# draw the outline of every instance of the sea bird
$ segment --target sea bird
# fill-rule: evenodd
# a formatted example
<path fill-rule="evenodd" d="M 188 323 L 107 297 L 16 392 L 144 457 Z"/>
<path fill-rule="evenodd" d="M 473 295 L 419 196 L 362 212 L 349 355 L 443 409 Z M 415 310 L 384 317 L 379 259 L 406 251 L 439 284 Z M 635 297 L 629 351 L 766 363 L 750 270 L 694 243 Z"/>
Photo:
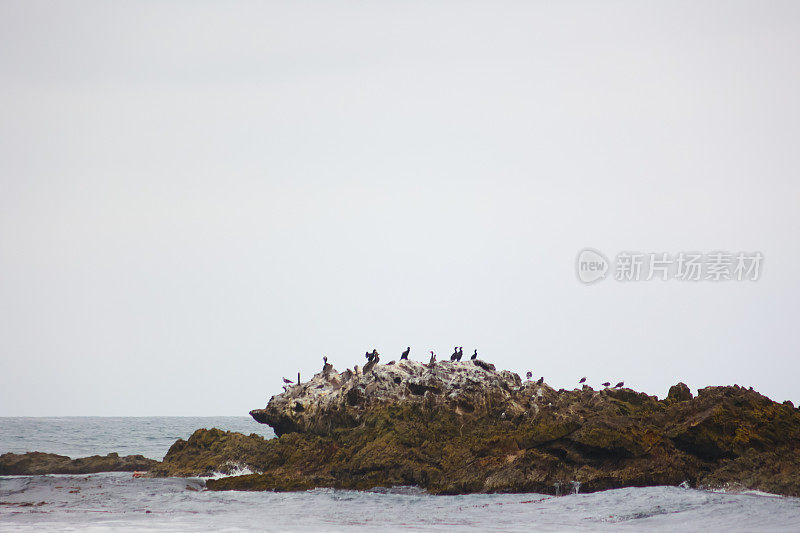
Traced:
<path fill-rule="evenodd" d="M 601 384 L 603 387 L 608 387 L 610 386 L 610 382 L 605 382 Z"/>
<path fill-rule="evenodd" d="M 624 381 L 620 381 L 622 382 L 617 383 L 614 388 L 620 388 L 624 386 Z"/>
<path fill-rule="evenodd" d="M 539 385 L 543 384 L 544 380 L 544 379 L 543 375 L 539 380 L 538 379 L 536 383 Z"/>
<path fill-rule="evenodd" d="M 436 361 L 436 356 L 434 352 L 432 351 L 430 351 L 431 357 L 429 363 L 429 365 L 434 365 Z"/>
<path fill-rule="evenodd" d="M 579 380 L 579 384 L 582 383 L 586 382 L 587 377 L 583 377 Z"/>
<path fill-rule="evenodd" d="M 471 357 L 471 360 L 473 360 L 477 359 L 478 355 L 477 353 L 477 349 L 475 349 L 474 352 Z"/>
<path fill-rule="evenodd" d="M 461 360 L 463 356 L 463 347 L 459 347 L 459 355 L 458 353 L 457 361 L 461 361 Z"/>
<path fill-rule="evenodd" d="M 531 380 L 533 375 L 531 371 L 528 371 L 526 374 L 526 379 Z"/>
<path fill-rule="evenodd" d="M 450 360 L 452 361 L 456 361 L 458 357 L 458 347 L 455 347 L 454 349 L 454 353 L 451 355 Z"/>
<path fill-rule="evenodd" d="M 363 374 L 365 375 L 371 371 L 372 371 L 379 361 L 379 355 L 375 351 L 374 357 L 364 366 L 363 370 Z"/>
<path fill-rule="evenodd" d="M 283 382 L 287 384 L 291 384 L 295 383 L 293 381 L 288 379 L 284 377 L 283 378 Z"/>
<path fill-rule="evenodd" d="M 400 360 L 407 360 L 410 352 L 410 347 L 406 347 L 408 348 L 401 354 Z"/>

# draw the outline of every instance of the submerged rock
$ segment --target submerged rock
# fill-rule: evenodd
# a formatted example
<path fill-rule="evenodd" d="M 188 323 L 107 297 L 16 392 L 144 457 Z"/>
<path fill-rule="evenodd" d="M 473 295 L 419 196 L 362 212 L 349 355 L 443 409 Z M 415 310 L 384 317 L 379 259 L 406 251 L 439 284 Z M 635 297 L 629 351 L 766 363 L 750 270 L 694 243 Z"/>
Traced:
<path fill-rule="evenodd" d="M 28 452 L 23 454 L 7 453 L 0 455 L 0 475 L 32 475 L 55 474 L 85 474 L 103 472 L 145 471 L 154 467 L 159 461 L 146 458 L 141 455 L 132 455 L 121 457 L 116 453 L 111 453 L 106 456 L 95 456 L 73 459 L 66 456 L 49 453 L 35 452 Z"/>
<path fill-rule="evenodd" d="M 260 437 L 205 430 L 175 444 L 156 471 L 160 475 L 191 475 L 218 470 L 225 464 L 243 465 L 257 473 L 207 481 L 209 490 L 303 490 L 316 487 L 363 489 L 381 486 L 416 485 L 434 493 L 507 492 L 557 493 L 574 486 L 586 492 L 631 486 L 678 485 L 748 488 L 800 496 L 800 415 L 797 410 L 740 387 L 706 387 L 694 398 L 684 384 L 675 385 L 664 400 L 625 388 L 596 391 L 590 388 L 557 391 L 543 383 L 521 380 L 518 376 L 480 361 L 442 362 L 431 365 L 404 360 L 391 365 L 377 364 L 364 375 L 350 369 L 340 374 L 332 368 L 273 397 L 265 408 L 250 412 L 255 419 L 273 427 L 279 438 L 265 440 Z"/>

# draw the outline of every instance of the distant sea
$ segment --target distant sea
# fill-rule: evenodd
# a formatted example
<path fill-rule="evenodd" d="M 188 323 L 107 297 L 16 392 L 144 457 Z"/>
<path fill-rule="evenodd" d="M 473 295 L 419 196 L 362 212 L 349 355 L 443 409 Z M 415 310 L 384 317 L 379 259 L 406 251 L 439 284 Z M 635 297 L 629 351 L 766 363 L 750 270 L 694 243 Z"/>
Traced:
<path fill-rule="evenodd" d="M 433 496 L 410 486 L 362 492 L 322 489 L 296 493 L 207 492 L 201 479 L 135 479 L 127 472 L 75 476 L 0 476 L 0 531 L 96 531 L 117 530 L 140 531 L 490 531 L 526 532 L 531 531 L 800 531 L 800 499 L 757 493 L 722 493 L 675 487 L 629 488 L 590 494 L 575 493 L 558 497 L 536 494 Z M 142 417 L 130 418 L 72 417 L 64 418 L 0 418 L 0 452 L 44 451 L 76 457 L 117 452 L 121 455 L 140 454 L 160 460 L 175 440 L 188 437 L 196 428 L 207 427 L 273 436 L 271 430 L 247 417 Z"/>

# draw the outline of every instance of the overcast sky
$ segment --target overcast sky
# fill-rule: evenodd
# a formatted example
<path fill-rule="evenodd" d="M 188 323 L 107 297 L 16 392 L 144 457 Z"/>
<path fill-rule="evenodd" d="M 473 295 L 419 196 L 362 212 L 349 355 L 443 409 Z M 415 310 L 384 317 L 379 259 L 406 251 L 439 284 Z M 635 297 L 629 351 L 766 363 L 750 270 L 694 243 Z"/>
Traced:
<path fill-rule="evenodd" d="M 732 383 L 753 387 L 774 399 L 800 402 L 797 310 L 800 292 L 800 9 L 795 2 L 101 2 L 1 1 L 0 6 L 0 415 L 244 415 L 281 391 L 281 376 L 312 375 L 326 354 L 338 370 L 364 363 L 363 353 L 376 347 L 386 362 L 411 345 L 411 359 L 426 359 L 430 349 L 446 359 L 457 344 L 502 368 L 541 375 L 554 387 L 573 387 L 584 374 L 593 386 L 609 379 L 661 397 L 679 380 L 693 388 Z M 613 257 L 619 252 L 760 251 L 765 256 L 761 278 L 754 282 L 578 282 L 575 257 L 586 246 Z"/>

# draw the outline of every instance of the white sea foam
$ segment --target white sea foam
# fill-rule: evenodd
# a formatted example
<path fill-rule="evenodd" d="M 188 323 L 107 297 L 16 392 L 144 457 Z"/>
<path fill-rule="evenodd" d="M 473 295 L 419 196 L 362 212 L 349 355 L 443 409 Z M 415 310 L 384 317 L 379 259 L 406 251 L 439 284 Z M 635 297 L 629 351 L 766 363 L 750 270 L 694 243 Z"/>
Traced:
<path fill-rule="evenodd" d="M 237 463 L 229 463 L 224 464 L 225 470 L 229 473 L 219 472 L 215 472 L 210 476 L 203 479 L 219 479 L 227 477 L 239 476 L 244 475 L 248 475 L 261 472 L 252 470 L 248 467 Z"/>

